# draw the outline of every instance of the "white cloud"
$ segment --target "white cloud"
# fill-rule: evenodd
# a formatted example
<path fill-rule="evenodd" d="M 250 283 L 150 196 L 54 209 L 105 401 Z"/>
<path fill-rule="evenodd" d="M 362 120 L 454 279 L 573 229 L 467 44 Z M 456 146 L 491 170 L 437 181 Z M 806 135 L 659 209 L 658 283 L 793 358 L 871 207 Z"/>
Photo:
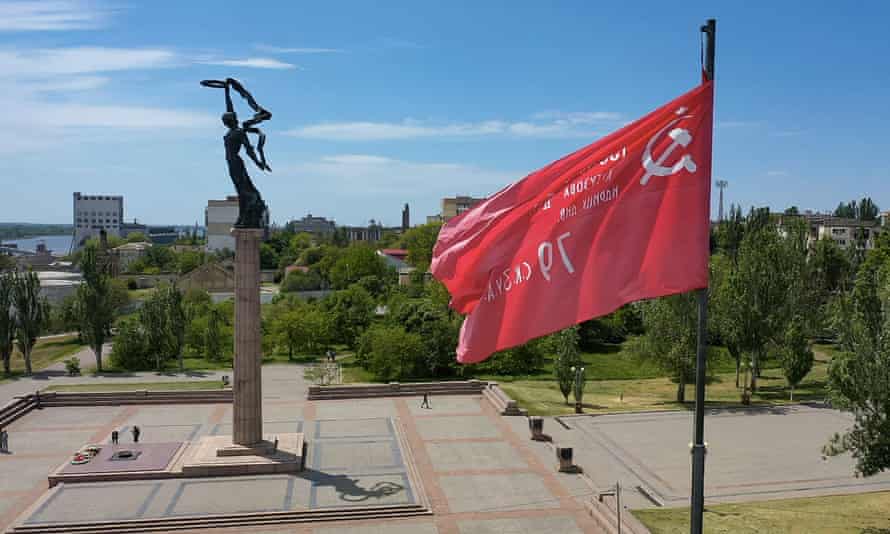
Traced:
<path fill-rule="evenodd" d="M 218 59 L 200 60 L 196 61 L 203 64 L 236 67 L 270 69 L 292 69 L 297 68 L 296 65 L 278 60 L 273 58 L 268 58 L 252 57 L 254 58 L 236 59 Z"/>
<path fill-rule="evenodd" d="M 170 67 L 175 65 L 177 56 L 174 52 L 163 49 L 143 49 L 86 47 L 46 49 L 16 51 L 0 50 L 0 78 L 41 78 L 56 76 Z"/>
<path fill-rule="evenodd" d="M 339 53 L 344 51 L 340 49 L 330 48 L 300 47 L 283 47 L 261 44 L 255 44 L 254 48 L 259 51 L 274 54 L 316 54 Z"/>
<path fill-rule="evenodd" d="M 108 11 L 96 8 L 95 4 L 74 0 L 32 0 L 28 1 L 8 0 L 0 4 L 0 31 L 51 31 L 93 29 L 103 25 L 108 17 Z"/>
<path fill-rule="evenodd" d="M 407 119 L 400 122 L 342 122 L 322 123 L 295 128 L 284 132 L 288 135 L 302 138 L 341 141 L 374 141 L 437 137 L 473 137 L 507 135 L 519 137 L 581 137 L 601 134 L 619 125 L 622 115 L 614 112 L 586 112 L 566 113 L 547 112 L 534 115 L 532 121 L 515 121 L 493 120 L 477 122 L 453 123 L 437 123 Z"/>
<path fill-rule="evenodd" d="M 290 177 L 324 191 L 360 197 L 395 194 L 401 198 L 438 198 L 458 191 L 475 194 L 489 194 L 501 188 L 521 176 L 481 168 L 471 165 L 435 162 L 414 162 L 376 155 L 358 154 L 340 154 L 321 157 L 312 161 L 276 168 L 275 176 Z"/>

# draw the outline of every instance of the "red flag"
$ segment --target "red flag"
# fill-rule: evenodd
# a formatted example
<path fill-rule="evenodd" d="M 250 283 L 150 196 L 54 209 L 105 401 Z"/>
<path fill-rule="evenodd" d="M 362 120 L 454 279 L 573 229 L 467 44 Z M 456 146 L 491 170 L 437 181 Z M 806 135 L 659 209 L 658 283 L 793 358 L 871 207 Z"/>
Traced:
<path fill-rule="evenodd" d="M 620 130 L 523 178 L 446 224 L 439 233 L 431 266 L 432 274 L 446 285 L 452 296 L 451 308 L 468 315 L 461 330 L 457 361 L 475 363 L 498 351 L 607 313 L 631 301 L 688 291 L 708 285 L 709 215 L 712 140 L 713 82 L 707 82 Z"/>

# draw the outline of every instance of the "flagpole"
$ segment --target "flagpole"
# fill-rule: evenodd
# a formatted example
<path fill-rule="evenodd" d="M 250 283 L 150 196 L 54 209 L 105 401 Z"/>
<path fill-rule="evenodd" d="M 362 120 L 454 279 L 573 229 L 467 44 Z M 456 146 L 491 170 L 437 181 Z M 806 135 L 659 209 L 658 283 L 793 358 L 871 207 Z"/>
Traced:
<path fill-rule="evenodd" d="M 698 314 L 695 401 L 694 438 L 692 449 L 692 484 L 691 507 L 691 534 L 702 534 L 703 528 L 704 494 L 704 473 L 706 449 L 704 435 L 705 382 L 706 378 L 707 324 L 708 288 L 702 288 L 697 291 Z M 715 41 L 716 35 L 716 19 L 708 19 L 705 25 L 700 28 L 705 35 L 706 39 L 703 67 L 705 80 L 714 80 Z"/>

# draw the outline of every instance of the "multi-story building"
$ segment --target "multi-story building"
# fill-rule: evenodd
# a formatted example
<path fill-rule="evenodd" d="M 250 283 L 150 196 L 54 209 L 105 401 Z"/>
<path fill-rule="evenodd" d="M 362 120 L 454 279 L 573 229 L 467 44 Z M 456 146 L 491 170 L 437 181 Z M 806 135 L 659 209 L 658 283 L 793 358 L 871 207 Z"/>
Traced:
<path fill-rule="evenodd" d="M 230 231 L 239 216 L 239 205 L 237 196 L 227 196 L 225 200 L 209 200 L 205 212 L 206 242 L 206 251 L 215 252 L 226 249 L 235 252 L 235 240 Z"/>
<path fill-rule="evenodd" d="M 103 229 L 109 235 L 120 236 L 120 227 L 123 222 L 123 196 L 95 195 L 84 195 L 79 192 L 73 192 L 73 215 L 74 237 L 73 246 L 78 249 L 89 237 L 98 236 Z"/>
<path fill-rule="evenodd" d="M 442 200 L 441 219 L 445 222 L 469 210 L 477 204 L 485 200 L 484 198 L 478 198 L 466 196 L 457 196 L 452 198 L 443 198 Z"/>
<path fill-rule="evenodd" d="M 349 242 L 359 241 L 368 242 L 374 242 L 378 241 L 382 238 L 384 227 L 379 223 L 378 223 L 373 219 L 371 219 L 368 226 L 348 226 L 344 227 L 346 231 L 347 237 Z"/>
<path fill-rule="evenodd" d="M 832 239 L 839 247 L 844 248 L 855 246 L 862 246 L 866 249 L 874 248 L 875 237 L 882 229 L 877 220 L 869 221 L 863 221 L 856 219 L 837 217 L 830 214 L 807 213 L 799 216 L 795 215 L 791 216 L 784 215 L 780 216 L 780 227 L 784 218 L 793 217 L 801 217 L 806 222 L 808 229 L 808 245 L 812 245 L 816 241 L 822 239 Z"/>
<path fill-rule="evenodd" d="M 144 224 L 139 223 L 134 218 L 132 223 L 122 222 L 120 226 L 120 237 L 127 238 L 131 234 L 140 233 L 147 238 L 148 231 L 148 227 Z"/>
<path fill-rule="evenodd" d="M 290 221 L 287 226 L 291 230 L 295 233 L 300 233 L 302 232 L 319 235 L 329 235 L 334 233 L 335 229 L 335 222 L 332 220 L 328 220 L 324 217 L 314 217 L 311 213 L 298 220 Z"/>

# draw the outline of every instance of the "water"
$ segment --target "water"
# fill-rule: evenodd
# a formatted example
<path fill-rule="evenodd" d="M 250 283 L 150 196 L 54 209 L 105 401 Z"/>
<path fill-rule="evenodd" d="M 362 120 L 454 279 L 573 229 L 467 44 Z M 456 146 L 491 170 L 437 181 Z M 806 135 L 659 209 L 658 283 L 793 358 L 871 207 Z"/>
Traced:
<path fill-rule="evenodd" d="M 56 256 L 68 255 L 72 237 L 69 233 L 64 235 L 54 235 L 42 236 L 24 239 L 0 239 L 3 244 L 17 244 L 18 249 L 26 251 L 35 252 L 37 244 L 41 242 L 45 243 L 48 249 Z"/>

